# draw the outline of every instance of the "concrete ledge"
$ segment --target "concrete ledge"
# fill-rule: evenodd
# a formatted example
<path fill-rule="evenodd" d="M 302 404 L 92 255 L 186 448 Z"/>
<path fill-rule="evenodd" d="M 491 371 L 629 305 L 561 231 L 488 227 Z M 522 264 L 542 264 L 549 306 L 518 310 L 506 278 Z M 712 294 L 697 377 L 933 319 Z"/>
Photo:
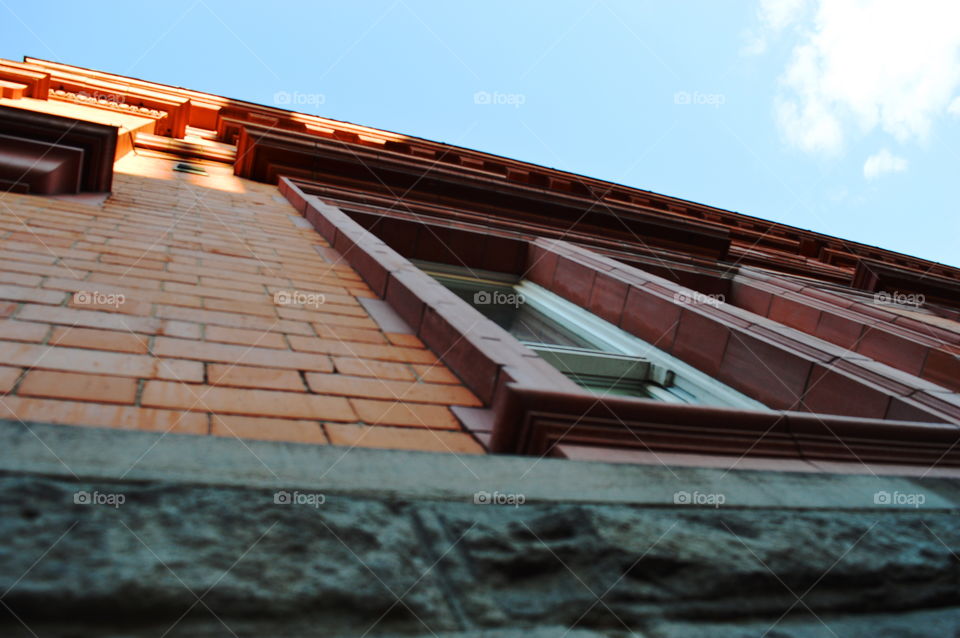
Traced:
<path fill-rule="evenodd" d="M 396 498 L 472 502 L 477 494 L 521 495 L 526 503 L 580 503 L 637 505 L 660 507 L 720 505 L 725 508 L 855 509 L 887 511 L 895 508 L 949 510 L 960 509 L 960 479 L 874 476 L 865 468 L 863 474 L 838 474 L 604 463 L 515 456 L 438 454 L 434 453 L 325 446 L 68 426 L 0 420 L 0 472 L 105 481 L 152 481 L 251 488 L 300 489 L 385 499 Z"/>

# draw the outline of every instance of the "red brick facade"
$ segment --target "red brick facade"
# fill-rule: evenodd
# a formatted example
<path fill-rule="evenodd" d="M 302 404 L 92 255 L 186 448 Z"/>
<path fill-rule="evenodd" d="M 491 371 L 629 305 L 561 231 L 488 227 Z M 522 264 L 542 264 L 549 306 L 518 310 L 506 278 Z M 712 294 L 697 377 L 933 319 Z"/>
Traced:
<path fill-rule="evenodd" d="M 0 203 L 0 383 L 2 418 L 318 443 L 462 452 L 495 452 L 643 461 L 648 453 L 727 456 L 765 464 L 769 459 L 960 467 L 960 270 L 723 210 L 471 151 L 338 122 L 37 60 L 20 63 L 0 61 L 0 134 L 12 141 L 0 155 L 0 176 L 6 184 Z M 588 394 L 411 264 L 411 258 L 512 273 L 532 281 L 765 405 L 768 412 L 671 405 Z M 697 294 L 724 301 L 718 304 L 689 303 Z M 914 306 L 883 302 L 902 298 L 926 300 Z"/>
<path fill-rule="evenodd" d="M 112 195 L 100 205 L 11 194 L 4 195 L 0 275 L 3 319 L 0 328 L 0 387 L 4 394 L 0 416 L 22 420 L 293 441 L 477 452 L 482 448 L 460 429 L 448 406 L 479 403 L 415 337 L 383 332 L 357 299 L 373 296 L 366 284 L 346 265 L 330 265 L 315 249 L 328 246 L 313 230 L 296 226 L 292 206 L 276 198 L 277 189 L 234 177 L 227 169 L 210 166 L 208 178 L 176 173 L 170 159 L 130 155 L 117 162 Z M 323 304 L 312 306 L 275 304 L 275 295 L 284 291 L 323 295 Z M 399 437 L 393 427 L 419 431 Z"/>

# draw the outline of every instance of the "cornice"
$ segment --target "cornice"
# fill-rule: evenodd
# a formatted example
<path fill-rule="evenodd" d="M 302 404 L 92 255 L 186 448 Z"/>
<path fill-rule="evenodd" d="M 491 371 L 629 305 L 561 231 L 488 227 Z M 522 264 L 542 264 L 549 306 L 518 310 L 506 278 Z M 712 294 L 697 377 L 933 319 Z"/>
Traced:
<path fill-rule="evenodd" d="M 179 140 L 186 136 L 187 126 L 212 132 L 219 143 L 238 144 L 236 174 L 274 184 L 283 175 L 309 179 L 316 174 L 315 164 L 329 162 L 331 152 L 339 155 L 343 163 L 355 154 L 356 185 L 376 191 L 380 186 L 361 161 L 371 157 L 435 178 L 473 180 L 496 192 L 554 200 L 569 198 L 570 205 L 585 210 L 592 208 L 637 216 L 650 215 L 710 234 L 720 227 L 727 234 L 729 247 L 717 256 L 729 255 L 731 261 L 836 283 L 851 283 L 858 262 L 867 259 L 925 272 L 931 276 L 960 281 L 960 269 L 694 202 L 477 151 L 335 120 L 38 59 L 25 57 L 24 62 L 0 61 L 0 89 L 4 96 L 76 101 L 107 110 L 125 110 L 157 119 L 156 135 Z M 189 154 L 190 147 L 179 144 L 177 154 Z M 230 161 L 223 152 L 217 161 Z"/>

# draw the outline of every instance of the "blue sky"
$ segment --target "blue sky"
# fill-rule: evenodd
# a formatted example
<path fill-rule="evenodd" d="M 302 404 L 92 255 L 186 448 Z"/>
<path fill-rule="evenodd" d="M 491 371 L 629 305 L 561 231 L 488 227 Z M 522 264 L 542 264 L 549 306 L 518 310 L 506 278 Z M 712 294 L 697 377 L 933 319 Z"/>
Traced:
<path fill-rule="evenodd" d="M 158 4 L 121 2 L 74 3 L 0 0 L 0 57 L 19 59 L 28 55 L 297 110 L 463 146 L 667 194 L 960 266 L 960 178 L 960 10 L 951 2 L 904 3 L 893 0 L 804 0 L 658 3 L 627 0 L 453 2 L 438 0 L 246 3 L 194 0 Z"/>

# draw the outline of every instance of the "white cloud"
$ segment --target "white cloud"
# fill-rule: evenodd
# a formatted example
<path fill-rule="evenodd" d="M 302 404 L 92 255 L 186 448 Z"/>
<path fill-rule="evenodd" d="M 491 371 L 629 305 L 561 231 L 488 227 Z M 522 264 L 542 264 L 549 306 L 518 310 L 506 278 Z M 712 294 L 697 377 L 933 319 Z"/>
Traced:
<path fill-rule="evenodd" d="M 779 31 L 785 28 L 795 21 L 808 3 L 807 0 L 761 0 L 759 11 L 759 17 L 764 24 L 775 31 Z"/>
<path fill-rule="evenodd" d="M 821 0 L 811 24 L 804 26 L 781 80 L 781 91 L 775 100 L 776 119 L 787 142 L 807 152 L 838 153 L 852 134 L 864 134 L 878 129 L 901 142 L 926 139 L 935 119 L 949 110 L 960 115 L 960 99 L 953 99 L 960 84 L 960 3 L 953 0 L 919 0 L 910 3 L 899 0 Z M 776 25 L 789 24 L 798 14 L 791 0 L 788 8 L 768 19 L 768 32 L 774 32 Z"/>
<path fill-rule="evenodd" d="M 902 172 L 907 169 L 908 163 L 906 159 L 892 154 L 887 148 L 882 150 L 868 157 L 864 164 L 863 171 L 865 178 L 869 180 L 873 180 L 878 178 L 884 174 Z"/>
<path fill-rule="evenodd" d="M 759 33 L 754 33 L 744 48 L 744 53 L 748 55 L 756 55 L 764 53 L 768 46 L 769 39 L 778 35 L 789 26 L 797 21 L 808 4 L 808 0 L 761 0 L 757 15 L 761 28 Z"/>
<path fill-rule="evenodd" d="M 952 115 L 960 117 L 960 97 L 955 97 L 948 107 L 948 112 Z"/>

